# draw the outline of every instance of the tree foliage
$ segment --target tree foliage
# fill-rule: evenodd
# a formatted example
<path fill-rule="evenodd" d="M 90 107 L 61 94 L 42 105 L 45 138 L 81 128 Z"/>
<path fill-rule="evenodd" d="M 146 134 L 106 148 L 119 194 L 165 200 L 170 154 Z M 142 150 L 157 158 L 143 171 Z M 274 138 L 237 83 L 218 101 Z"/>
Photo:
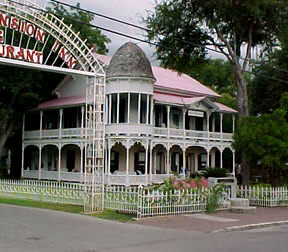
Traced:
<path fill-rule="evenodd" d="M 252 116 L 241 119 L 233 138 L 233 146 L 241 155 L 245 155 L 249 162 L 254 162 L 254 164 L 259 164 L 267 170 L 268 170 L 271 176 L 276 177 L 280 171 L 286 169 L 288 160 L 288 124 L 286 118 L 287 109 L 280 108 L 269 114 L 264 114 L 258 117 Z M 284 108 L 286 108 L 286 102 L 283 102 Z M 287 94 L 286 97 L 283 101 L 287 101 Z"/>
<path fill-rule="evenodd" d="M 92 27 L 88 24 L 91 24 L 94 18 L 93 14 L 80 10 L 80 3 L 76 3 L 76 8 L 66 8 L 65 6 L 54 3 L 50 3 L 51 7 L 46 8 L 52 12 L 61 19 L 64 18 L 64 22 L 69 25 L 72 24 L 72 28 L 76 33 L 80 32 L 79 36 L 84 40 L 86 40 L 88 47 L 92 47 L 92 46 L 96 48 L 97 53 L 104 54 L 108 54 L 107 44 L 111 42 L 109 38 L 105 35 L 98 29 Z"/>
<path fill-rule="evenodd" d="M 245 0 L 241 1 L 237 0 L 182 0 L 178 1 L 170 0 L 163 0 L 156 2 L 155 13 L 150 13 L 146 19 L 149 30 L 147 35 L 150 40 L 157 43 L 157 55 L 164 66 L 172 68 L 182 72 L 187 72 L 191 66 L 192 61 L 198 59 L 203 60 L 207 53 L 207 46 L 215 47 L 219 51 L 230 61 L 234 68 L 234 73 L 237 86 L 237 96 L 238 110 L 241 116 L 248 116 L 248 107 L 247 84 L 244 77 L 244 73 L 250 58 L 252 48 L 257 45 L 261 45 L 265 48 L 270 48 L 275 44 L 277 35 L 280 29 L 281 24 L 286 22 L 287 18 L 287 1 L 281 0 Z M 244 57 L 243 61 L 240 57 Z"/>

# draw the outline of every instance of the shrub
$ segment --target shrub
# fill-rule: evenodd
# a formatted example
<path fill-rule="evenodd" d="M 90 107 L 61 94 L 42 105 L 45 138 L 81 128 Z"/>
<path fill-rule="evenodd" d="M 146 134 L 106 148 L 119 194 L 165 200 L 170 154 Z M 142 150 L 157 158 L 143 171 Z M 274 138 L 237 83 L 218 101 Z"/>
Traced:
<path fill-rule="evenodd" d="M 217 178 L 222 177 L 226 177 L 227 171 L 227 169 L 223 168 L 216 167 L 214 168 L 206 168 L 203 172 L 203 176 L 206 178 L 211 177 L 215 177 Z"/>

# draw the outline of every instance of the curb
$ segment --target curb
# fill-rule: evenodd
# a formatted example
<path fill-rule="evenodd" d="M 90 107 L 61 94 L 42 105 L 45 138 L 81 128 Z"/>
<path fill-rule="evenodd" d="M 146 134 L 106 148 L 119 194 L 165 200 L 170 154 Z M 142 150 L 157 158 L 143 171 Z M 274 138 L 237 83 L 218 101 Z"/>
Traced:
<path fill-rule="evenodd" d="M 288 224 L 288 220 L 284 220 L 286 221 L 282 221 L 268 222 L 262 223 L 250 224 L 238 226 L 233 226 L 225 228 L 212 231 L 211 233 L 227 232 L 238 231 L 242 231 L 254 229 L 266 227 L 273 226 L 278 226 L 286 224 Z"/>

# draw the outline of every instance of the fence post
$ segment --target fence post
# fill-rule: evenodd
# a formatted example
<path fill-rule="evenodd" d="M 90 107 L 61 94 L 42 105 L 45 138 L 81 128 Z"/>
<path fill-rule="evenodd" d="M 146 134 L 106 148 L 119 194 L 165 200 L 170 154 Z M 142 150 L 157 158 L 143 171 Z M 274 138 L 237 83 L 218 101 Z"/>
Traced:
<path fill-rule="evenodd" d="M 138 192 L 137 207 L 137 219 L 140 219 L 142 216 L 142 198 L 143 194 L 142 196 L 144 189 L 143 191 L 142 186 L 141 184 L 138 188 Z"/>

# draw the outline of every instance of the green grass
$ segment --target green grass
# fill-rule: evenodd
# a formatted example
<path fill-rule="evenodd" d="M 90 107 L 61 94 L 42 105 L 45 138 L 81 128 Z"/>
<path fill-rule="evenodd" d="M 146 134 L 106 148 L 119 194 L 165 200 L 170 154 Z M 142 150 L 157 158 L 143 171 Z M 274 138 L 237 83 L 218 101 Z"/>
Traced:
<path fill-rule="evenodd" d="M 118 211 L 110 210 L 103 210 L 105 211 L 96 214 L 90 215 L 103 219 L 112 220 L 124 223 L 129 221 L 133 221 L 136 216 L 131 215 L 117 212 Z"/>
<path fill-rule="evenodd" d="M 21 199 L 8 198 L 0 197 L 0 203 L 13 205 L 29 207 L 47 209 L 59 211 L 72 213 L 79 214 L 83 214 L 83 206 L 64 204 L 54 203 L 35 201 L 31 200 Z M 117 212 L 118 211 L 108 210 L 104 210 L 104 211 L 99 213 L 90 215 L 91 216 L 103 219 L 111 220 L 126 223 L 124 222 L 132 221 L 135 217 L 135 216 Z"/>

